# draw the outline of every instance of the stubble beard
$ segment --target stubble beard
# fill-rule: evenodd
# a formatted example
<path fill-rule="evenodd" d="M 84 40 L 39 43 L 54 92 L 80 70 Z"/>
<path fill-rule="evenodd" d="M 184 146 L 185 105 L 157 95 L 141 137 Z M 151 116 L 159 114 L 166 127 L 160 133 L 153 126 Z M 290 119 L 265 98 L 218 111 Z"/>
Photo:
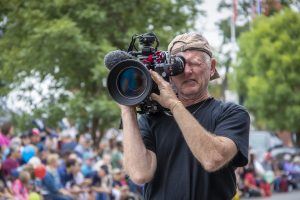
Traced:
<path fill-rule="evenodd" d="M 209 95 L 208 88 L 206 87 L 202 88 L 200 88 L 196 91 L 194 92 L 186 93 L 183 91 L 178 90 L 178 93 L 177 93 L 179 100 L 181 100 L 186 106 L 194 104 L 202 101 L 209 97 Z"/>

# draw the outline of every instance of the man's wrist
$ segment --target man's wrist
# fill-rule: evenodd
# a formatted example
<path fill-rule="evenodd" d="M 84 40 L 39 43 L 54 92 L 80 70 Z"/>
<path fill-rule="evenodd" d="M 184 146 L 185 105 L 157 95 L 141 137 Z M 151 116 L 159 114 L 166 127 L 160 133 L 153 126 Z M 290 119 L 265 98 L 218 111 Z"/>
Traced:
<path fill-rule="evenodd" d="M 181 101 L 177 100 L 178 101 L 174 101 L 170 106 L 170 111 L 173 113 L 176 107 L 181 106 L 179 105 L 183 105 Z"/>
<path fill-rule="evenodd" d="M 129 107 L 123 107 L 121 110 L 121 114 L 123 115 L 126 114 L 124 115 L 129 114 L 136 114 L 136 110 L 135 107 L 131 107 L 127 106 Z"/>

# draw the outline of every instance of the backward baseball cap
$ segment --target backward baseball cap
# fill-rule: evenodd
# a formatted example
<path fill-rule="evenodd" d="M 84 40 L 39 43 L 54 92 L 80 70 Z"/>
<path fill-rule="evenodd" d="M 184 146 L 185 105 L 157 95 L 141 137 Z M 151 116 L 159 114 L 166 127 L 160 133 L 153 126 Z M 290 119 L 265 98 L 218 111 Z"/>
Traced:
<path fill-rule="evenodd" d="M 201 34 L 191 32 L 193 33 L 185 33 L 177 36 L 172 40 L 168 46 L 168 50 L 172 55 L 189 50 L 196 50 L 201 51 L 207 53 L 212 59 L 212 51 L 210 46 L 208 42 Z M 212 80 L 216 79 L 220 77 L 220 76 L 216 69 L 214 75 L 209 79 Z"/>

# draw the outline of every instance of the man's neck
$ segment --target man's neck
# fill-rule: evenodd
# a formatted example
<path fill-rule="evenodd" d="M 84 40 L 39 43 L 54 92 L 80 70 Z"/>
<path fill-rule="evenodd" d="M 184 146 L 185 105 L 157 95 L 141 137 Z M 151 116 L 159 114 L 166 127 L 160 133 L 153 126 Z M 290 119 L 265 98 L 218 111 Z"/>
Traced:
<path fill-rule="evenodd" d="M 180 96 L 180 95 L 178 96 L 179 100 L 183 103 L 183 105 L 187 107 L 188 106 L 198 103 L 207 99 L 210 97 L 210 94 L 207 92 L 204 93 L 198 96 L 194 97 L 190 97 Z"/>

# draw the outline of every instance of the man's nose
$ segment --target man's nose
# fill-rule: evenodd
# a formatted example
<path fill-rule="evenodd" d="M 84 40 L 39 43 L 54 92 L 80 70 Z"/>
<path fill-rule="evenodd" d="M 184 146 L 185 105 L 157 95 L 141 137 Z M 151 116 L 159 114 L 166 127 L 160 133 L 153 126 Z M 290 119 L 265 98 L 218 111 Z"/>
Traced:
<path fill-rule="evenodd" d="M 193 68 L 187 63 L 186 62 L 184 72 L 187 74 L 191 74 L 193 72 Z"/>

